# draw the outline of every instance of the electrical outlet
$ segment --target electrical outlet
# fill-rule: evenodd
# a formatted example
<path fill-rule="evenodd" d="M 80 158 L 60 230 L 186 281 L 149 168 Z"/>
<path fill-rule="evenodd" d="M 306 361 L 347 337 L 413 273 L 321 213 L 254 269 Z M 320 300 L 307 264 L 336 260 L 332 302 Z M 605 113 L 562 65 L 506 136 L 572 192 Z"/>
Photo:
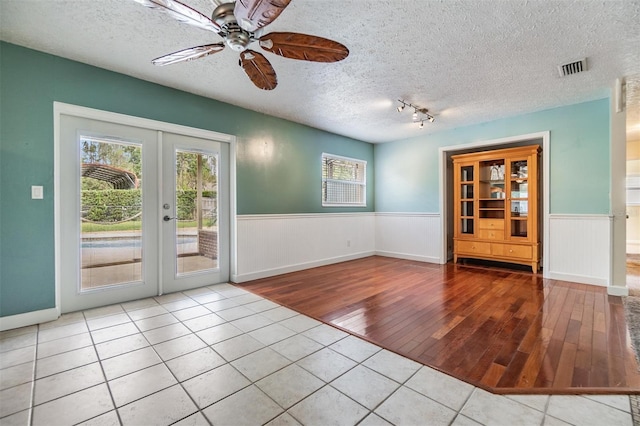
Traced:
<path fill-rule="evenodd" d="M 32 186 L 31 189 L 31 198 L 34 199 L 43 199 L 43 186 Z"/>

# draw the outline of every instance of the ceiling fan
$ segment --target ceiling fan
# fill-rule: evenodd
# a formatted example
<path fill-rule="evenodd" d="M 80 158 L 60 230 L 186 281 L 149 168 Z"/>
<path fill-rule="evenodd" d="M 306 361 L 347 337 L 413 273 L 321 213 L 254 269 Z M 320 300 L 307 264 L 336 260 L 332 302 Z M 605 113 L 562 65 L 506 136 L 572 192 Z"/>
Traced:
<path fill-rule="evenodd" d="M 213 0 L 217 6 L 214 10 L 211 18 L 176 0 L 134 0 L 142 5 L 163 11 L 179 21 L 216 33 L 225 41 L 188 48 L 156 58 L 151 63 L 161 66 L 197 59 L 222 51 L 227 46 L 240 53 L 239 64 L 256 87 L 265 90 L 273 90 L 277 85 L 277 76 L 270 62 L 260 53 L 248 48 L 250 44 L 256 41 L 262 49 L 287 58 L 318 62 L 337 62 L 347 57 L 350 51 L 343 45 L 333 40 L 305 34 L 289 32 L 275 32 L 263 35 L 263 28 L 275 20 L 289 4 L 292 0 L 240 0 L 229 2 L 222 0 Z"/>

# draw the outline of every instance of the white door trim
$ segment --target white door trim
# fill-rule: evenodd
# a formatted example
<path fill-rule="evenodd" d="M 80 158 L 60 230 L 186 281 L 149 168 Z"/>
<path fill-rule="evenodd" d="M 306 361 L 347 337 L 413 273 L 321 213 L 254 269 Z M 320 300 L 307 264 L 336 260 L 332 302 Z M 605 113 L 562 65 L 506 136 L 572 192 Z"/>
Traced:
<path fill-rule="evenodd" d="M 170 123 L 74 105 L 54 101 L 53 105 L 54 137 L 54 239 L 55 309 L 58 317 L 61 312 L 61 280 L 60 276 L 61 264 L 61 247 L 60 243 L 61 227 L 60 217 L 61 213 L 60 195 L 61 191 L 60 173 L 61 115 L 67 115 L 148 129 L 163 132 L 168 132 L 205 139 L 209 139 L 229 144 L 229 184 L 230 242 L 229 246 L 230 264 L 230 276 L 236 274 L 236 159 L 236 137 L 232 135 Z M 159 291 L 163 291 L 160 286 Z"/>
<path fill-rule="evenodd" d="M 441 252 L 441 264 L 447 264 L 447 231 L 446 184 L 446 161 L 447 153 L 472 148 L 488 147 L 493 146 L 539 139 L 543 141 L 542 147 L 543 159 L 542 169 L 543 191 L 543 277 L 548 278 L 549 268 L 549 259 L 547 254 L 549 253 L 549 209 L 550 187 L 549 178 L 550 142 L 550 131 L 540 132 L 513 136 L 497 139 L 473 142 L 465 144 L 441 147 L 439 149 L 439 201 L 440 225 L 443 230 Z"/>

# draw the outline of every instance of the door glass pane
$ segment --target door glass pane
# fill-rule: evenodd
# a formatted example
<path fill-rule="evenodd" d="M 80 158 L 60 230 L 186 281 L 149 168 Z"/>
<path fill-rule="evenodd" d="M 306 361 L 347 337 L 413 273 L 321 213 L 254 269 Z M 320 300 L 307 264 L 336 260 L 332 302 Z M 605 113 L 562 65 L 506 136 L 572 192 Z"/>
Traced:
<path fill-rule="evenodd" d="M 505 202 L 505 165 L 503 159 L 480 162 L 479 173 L 480 182 L 479 195 L 479 218 L 486 218 L 503 219 L 505 212 L 504 208 Z"/>
<path fill-rule="evenodd" d="M 218 268 L 218 211 L 217 207 L 218 179 L 218 160 L 217 155 L 208 154 L 192 151 L 176 150 L 176 174 L 175 178 L 176 186 L 176 209 L 177 219 L 175 227 L 176 237 L 176 269 L 177 275 L 185 274 Z"/>
<path fill-rule="evenodd" d="M 461 220 L 461 225 L 460 232 L 463 234 L 473 234 L 474 232 L 474 220 L 471 218 L 464 218 L 462 219 Z"/>
<path fill-rule="evenodd" d="M 511 181 L 511 199 L 528 199 L 528 183 L 526 179 L 520 179 Z"/>
<path fill-rule="evenodd" d="M 524 217 L 528 216 L 528 201 L 525 201 L 521 200 L 519 201 L 512 201 L 511 206 L 511 216 L 517 216 Z"/>
<path fill-rule="evenodd" d="M 80 290 L 85 291 L 127 283 L 142 281 L 142 188 L 141 184 L 142 156 L 142 148 L 140 144 L 112 139 L 80 136 L 81 165 L 80 169 L 81 177 L 80 206 L 81 228 L 81 279 Z"/>
<path fill-rule="evenodd" d="M 461 216 L 466 216 L 473 217 L 474 215 L 474 205 L 473 201 L 462 201 L 461 204 L 461 213 L 460 211 Z"/>
<path fill-rule="evenodd" d="M 514 237 L 527 237 L 527 220 L 525 219 L 512 219 L 511 222 L 511 236 Z"/>
<path fill-rule="evenodd" d="M 511 220 L 510 233 L 511 237 L 527 237 L 528 223 L 527 219 L 528 215 L 528 164 L 527 160 L 511 161 L 510 170 L 511 205 L 510 210 Z"/>
<path fill-rule="evenodd" d="M 473 199 L 474 197 L 474 193 L 473 189 L 474 189 L 473 185 L 469 184 L 464 184 L 462 185 L 461 186 L 461 198 L 464 199 Z"/>
<path fill-rule="evenodd" d="M 482 199 L 494 198 L 501 199 L 505 198 L 504 196 L 505 184 L 504 167 L 505 169 L 504 160 L 497 160 L 493 161 L 480 162 L 480 190 L 479 197 Z"/>
<path fill-rule="evenodd" d="M 528 178 L 528 165 L 527 160 L 520 160 L 518 161 L 513 161 L 511 164 L 511 178 L 520 178 L 524 179 Z"/>
<path fill-rule="evenodd" d="M 460 168 L 461 174 L 460 178 L 462 182 L 471 182 L 474 180 L 473 171 L 473 166 L 464 166 Z"/>
<path fill-rule="evenodd" d="M 462 166 L 460 169 L 460 196 L 461 202 L 460 209 L 461 209 L 460 213 L 462 217 L 460 223 L 460 234 L 474 234 L 474 166 Z"/>

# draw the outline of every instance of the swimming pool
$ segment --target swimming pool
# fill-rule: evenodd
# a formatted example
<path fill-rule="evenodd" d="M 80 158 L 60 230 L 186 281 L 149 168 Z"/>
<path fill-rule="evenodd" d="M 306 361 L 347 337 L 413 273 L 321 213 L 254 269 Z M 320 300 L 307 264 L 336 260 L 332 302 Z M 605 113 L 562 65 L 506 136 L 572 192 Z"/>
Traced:
<path fill-rule="evenodd" d="M 81 247 L 85 249 L 112 248 L 141 248 L 141 238 L 110 238 L 99 238 L 83 239 Z M 197 244 L 197 236 L 193 235 L 187 235 L 185 236 L 178 236 L 177 245 L 192 244 Z"/>

